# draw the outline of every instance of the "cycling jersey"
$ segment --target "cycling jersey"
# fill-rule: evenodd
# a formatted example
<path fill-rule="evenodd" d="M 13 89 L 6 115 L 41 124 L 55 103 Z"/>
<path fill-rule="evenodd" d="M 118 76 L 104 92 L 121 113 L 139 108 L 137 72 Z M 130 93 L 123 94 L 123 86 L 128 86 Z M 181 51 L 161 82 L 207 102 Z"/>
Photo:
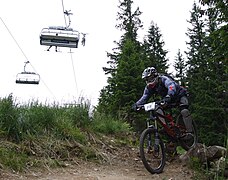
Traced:
<path fill-rule="evenodd" d="M 186 96 L 187 92 L 185 88 L 181 87 L 180 85 L 170 78 L 164 75 L 160 76 L 159 75 L 158 84 L 154 87 L 150 87 L 149 83 L 145 88 L 142 96 L 136 103 L 137 105 L 141 105 L 146 103 L 150 97 L 154 94 L 159 95 L 163 98 L 168 95 L 170 96 L 172 101 L 176 101 L 180 99 L 182 96 Z"/>

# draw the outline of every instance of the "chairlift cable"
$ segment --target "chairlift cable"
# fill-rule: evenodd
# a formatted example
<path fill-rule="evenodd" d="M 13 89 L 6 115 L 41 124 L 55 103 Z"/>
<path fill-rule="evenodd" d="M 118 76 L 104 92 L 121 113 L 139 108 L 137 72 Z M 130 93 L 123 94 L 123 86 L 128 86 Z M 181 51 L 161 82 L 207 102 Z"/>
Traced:
<path fill-rule="evenodd" d="M 4 25 L 7 30 L 11 36 L 13 40 L 14 40 L 18 47 L 19 48 L 26 59 L 28 62 L 28 59 L 24 52 L 16 40 L 7 26 L 1 17 L 0 18 Z"/>
<path fill-rule="evenodd" d="M 74 48 L 78 48 L 78 43 L 80 39 L 80 33 L 72 28 L 70 28 L 71 23 L 70 16 L 72 14 L 69 9 L 69 11 L 65 10 L 63 0 L 62 1 L 62 9 L 64 17 L 65 22 L 65 26 L 49 26 L 48 28 L 44 28 L 41 30 L 40 37 L 40 45 L 49 46 L 47 50 L 48 51 L 51 49 L 49 48 L 55 47 L 57 53 L 57 47 L 63 47 Z M 66 16 L 68 17 L 69 23 L 67 24 Z"/>
<path fill-rule="evenodd" d="M 37 72 L 34 67 L 28 59 L 26 55 L 15 38 L 14 37 L 13 35 L 5 23 L 1 17 L 0 18 L 1 20 L 8 32 L 11 36 L 14 41 L 17 45 L 18 47 L 21 51 L 27 61 L 28 62 L 29 62 L 35 73 L 36 72 Z M 52 91 L 51 91 L 41 77 L 41 80 L 44 84 L 45 86 L 55 99 L 56 99 L 56 98 Z"/>
<path fill-rule="evenodd" d="M 40 78 L 40 79 L 48 90 L 52 95 L 54 98 L 55 100 L 56 98 L 56 96 L 54 94 L 47 85 L 44 81 L 43 78 Z"/>
<path fill-rule="evenodd" d="M 71 50 L 71 49 L 70 47 L 70 52 L 71 60 L 73 71 L 75 84 L 77 95 L 78 93 L 77 81 L 76 74 L 74 66 L 73 58 Z M 67 26 L 66 18 L 64 12 L 65 14 L 65 10 L 63 0 L 61 0 L 62 2 L 62 6 L 64 17 L 66 28 Z M 69 20 L 69 24 L 68 27 L 70 25 L 70 21 Z"/>
<path fill-rule="evenodd" d="M 0 18 L 4 25 L 7 30 L 11 36 L 13 40 L 14 40 L 18 47 L 21 51 L 27 61 L 28 62 L 29 62 L 32 67 L 36 73 L 36 70 L 35 69 L 32 65 L 31 62 L 30 62 L 22 49 L 19 44 L 16 40 L 11 32 L 1 17 Z"/>
<path fill-rule="evenodd" d="M 65 11 L 64 4 L 63 0 L 61 0 L 62 2 L 62 6 L 64 17 L 65 24 L 66 28 L 67 26 L 66 18 L 64 13 Z"/>
<path fill-rule="evenodd" d="M 76 74 L 74 66 L 73 58 L 72 53 L 70 48 L 70 53 L 72 65 L 74 75 L 74 79 L 76 88 L 77 95 L 78 94 L 78 90 L 77 83 Z"/>
<path fill-rule="evenodd" d="M 43 78 L 40 77 L 40 79 L 44 85 L 52 95 L 54 98 L 55 100 L 56 98 L 56 96 L 54 94 L 47 85 L 44 81 Z M 36 72 L 37 72 L 34 67 L 31 63 L 30 60 L 29 62 L 31 66 L 34 70 Z"/>

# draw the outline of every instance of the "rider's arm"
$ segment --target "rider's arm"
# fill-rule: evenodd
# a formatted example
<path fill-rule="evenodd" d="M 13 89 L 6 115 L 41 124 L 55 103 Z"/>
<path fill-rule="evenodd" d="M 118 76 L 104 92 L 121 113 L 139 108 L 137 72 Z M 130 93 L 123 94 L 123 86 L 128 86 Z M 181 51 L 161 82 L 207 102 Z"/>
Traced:
<path fill-rule="evenodd" d="M 136 103 L 136 105 L 142 105 L 146 103 L 150 97 L 151 97 L 152 93 L 147 87 L 147 85 L 144 90 L 144 92 L 142 96 Z"/>
<path fill-rule="evenodd" d="M 167 79 L 164 79 L 164 84 L 167 89 L 168 89 L 167 94 L 168 95 L 171 97 L 173 97 L 176 93 L 176 86 L 175 82 L 169 79 L 169 78 L 165 78 Z"/>

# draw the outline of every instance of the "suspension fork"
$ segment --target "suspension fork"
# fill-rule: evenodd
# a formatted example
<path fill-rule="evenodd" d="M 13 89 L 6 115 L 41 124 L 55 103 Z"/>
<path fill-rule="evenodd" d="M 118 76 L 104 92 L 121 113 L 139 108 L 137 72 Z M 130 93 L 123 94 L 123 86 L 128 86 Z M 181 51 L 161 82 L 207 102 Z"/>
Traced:
<path fill-rule="evenodd" d="M 147 147 L 149 149 L 147 149 L 149 153 L 151 149 L 151 143 L 152 145 L 151 141 L 152 137 L 151 139 L 151 134 L 148 134 L 147 141 Z M 151 124 L 150 123 L 151 120 L 149 118 L 147 121 L 147 128 L 153 128 L 155 127 Z"/>
<path fill-rule="evenodd" d="M 157 120 L 155 120 L 155 128 L 154 126 L 155 132 L 155 139 L 154 146 L 155 152 L 159 152 L 159 148 L 160 140 L 158 131 Z"/>
<path fill-rule="evenodd" d="M 152 134 L 149 134 L 148 137 L 147 142 L 148 142 L 147 146 L 148 144 L 148 151 L 150 151 L 152 147 L 154 148 L 154 151 L 158 153 L 159 152 L 159 148 L 160 140 L 158 130 L 157 120 L 155 118 L 154 120 L 154 125 L 152 125 L 150 124 L 150 120 L 147 121 L 147 127 L 149 128 L 153 128 L 155 130 L 154 133 L 154 138 L 155 136 L 154 142 L 152 143 Z M 152 144 L 155 144 L 153 146 L 152 145 Z"/>

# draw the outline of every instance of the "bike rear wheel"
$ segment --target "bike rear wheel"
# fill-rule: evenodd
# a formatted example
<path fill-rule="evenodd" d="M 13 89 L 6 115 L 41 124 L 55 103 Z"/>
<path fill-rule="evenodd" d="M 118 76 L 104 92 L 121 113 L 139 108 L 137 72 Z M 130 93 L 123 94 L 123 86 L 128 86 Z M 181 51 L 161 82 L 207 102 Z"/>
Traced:
<path fill-rule="evenodd" d="M 157 140 L 155 138 L 155 129 L 151 128 L 146 128 L 142 133 L 140 137 L 140 156 L 144 166 L 149 172 L 153 174 L 156 173 L 160 173 L 163 171 L 165 164 L 165 158 L 166 160 L 164 144 L 160 138 L 159 136 Z M 155 144 L 155 140 L 156 141 L 158 140 L 159 142 Z"/>
<path fill-rule="evenodd" d="M 177 122 L 177 126 L 178 126 L 181 132 L 181 137 L 179 139 L 180 144 L 182 148 L 183 148 L 187 151 L 193 147 L 194 147 L 197 142 L 198 144 L 198 136 L 197 131 L 196 124 L 194 120 L 192 120 L 192 132 L 190 133 L 188 133 L 186 129 L 185 124 L 181 115 L 178 118 Z"/>

